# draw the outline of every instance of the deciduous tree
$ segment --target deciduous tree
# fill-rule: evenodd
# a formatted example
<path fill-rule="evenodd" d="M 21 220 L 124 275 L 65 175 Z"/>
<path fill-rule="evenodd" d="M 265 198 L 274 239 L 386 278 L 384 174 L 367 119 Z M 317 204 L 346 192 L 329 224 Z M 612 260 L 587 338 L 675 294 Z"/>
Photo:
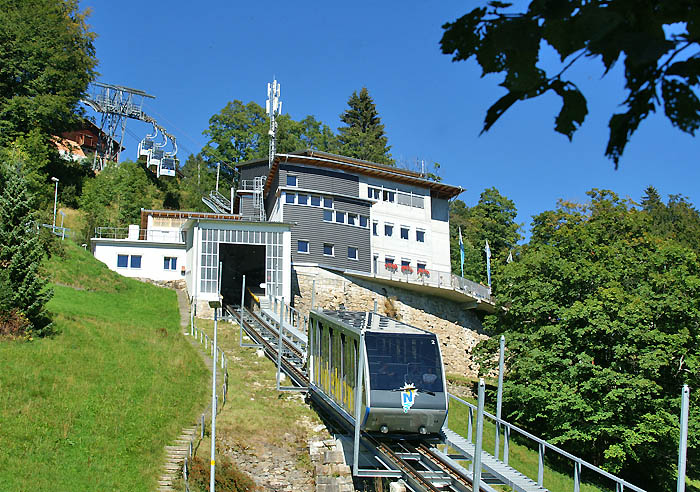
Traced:
<path fill-rule="evenodd" d="M 561 203 L 557 209 L 535 216 L 531 242 L 522 248 L 518 260 L 506 266 L 494 288 L 496 296 L 506 309 L 487 321 L 494 334 L 505 333 L 507 342 L 507 370 L 504 394 L 505 415 L 568 450 L 649 490 L 670 490 L 675 479 L 680 393 L 683 383 L 700 388 L 700 266 L 696 252 L 673 239 L 656 233 L 650 213 L 608 191 L 592 190 L 590 204 Z M 696 391 L 692 397 L 690 452 L 692 457 L 700 445 L 700 400 Z M 496 336 L 478 349 L 492 355 L 498 342 Z M 697 465 L 691 465 L 694 474 L 698 473 Z"/>
<path fill-rule="evenodd" d="M 443 53 L 452 55 L 455 62 L 475 57 L 484 75 L 492 73 L 505 74 L 501 85 L 508 92 L 490 107 L 485 118 L 483 131 L 487 131 L 515 103 L 540 96 L 551 91 L 562 99 L 562 107 L 555 120 L 555 130 L 571 139 L 588 114 L 587 100 L 577 85 L 568 78 L 568 69 L 586 58 L 600 59 L 606 75 L 618 61 L 624 64 L 626 96 L 622 103 L 624 111 L 612 115 L 609 121 L 609 137 L 605 153 L 617 166 L 627 143 L 642 121 L 660 108 L 676 128 L 693 135 L 700 125 L 700 102 L 696 93 L 700 85 L 700 4 L 693 0 L 630 1 L 626 0 L 531 0 L 524 10 L 506 2 L 492 1 L 443 26 L 445 31 L 440 43 Z M 542 67 L 541 57 L 544 44 L 554 49 L 560 57 L 560 66 L 549 72 Z"/>

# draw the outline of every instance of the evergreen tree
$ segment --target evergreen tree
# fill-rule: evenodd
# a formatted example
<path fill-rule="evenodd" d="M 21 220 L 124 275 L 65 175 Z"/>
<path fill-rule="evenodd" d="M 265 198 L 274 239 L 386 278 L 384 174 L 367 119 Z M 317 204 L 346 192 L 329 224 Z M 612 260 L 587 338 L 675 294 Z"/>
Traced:
<path fill-rule="evenodd" d="M 51 333 L 51 321 L 44 307 L 52 295 L 52 291 L 46 288 L 46 281 L 39 275 L 39 267 L 44 254 L 42 243 L 33 223 L 35 214 L 25 180 L 21 175 L 19 169 L 5 170 L 4 184 L 0 197 L 0 269 L 3 273 L 0 277 L 10 288 L 10 295 L 4 295 L 2 301 L 6 309 L 19 311 L 30 321 L 29 335 L 41 336 Z"/>
<path fill-rule="evenodd" d="M 374 102 L 367 89 L 363 87 L 359 94 L 355 91 L 348 101 L 349 108 L 341 116 L 341 121 L 348 126 L 338 127 L 339 152 L 343 155 L 383 164 L 396 165 L 389 152 L 391 147 L 387 145 L 388 140 L 384 133 L 384 126 L 381 122 Z"/>

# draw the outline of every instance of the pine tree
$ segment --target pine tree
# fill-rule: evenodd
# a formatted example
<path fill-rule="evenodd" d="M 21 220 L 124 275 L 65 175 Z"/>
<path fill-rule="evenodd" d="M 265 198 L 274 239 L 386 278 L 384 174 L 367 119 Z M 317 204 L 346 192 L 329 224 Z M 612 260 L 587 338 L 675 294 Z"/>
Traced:
<path fill-rule="evenodd" d="M 348 126 L 338 128 L 339 133 L 340 153 L 346 156 L 384 164 L 396 165 L 389 152 L 391 147 L 387 145 L 388 140 L 384 133 L 384 126 L 381 122 L 374 102 L 364 86 L 358 94 L 355 90 L 348 101 L 349 108 L 341 116 L 341 121 Z"/>
<path fill-rule="evenodd" d="M 46 281 L 39 275 L 39 267 L 44 254 L 41 240 L 33 225 L 34 214 L 25 179 L 20 174 L 18 170 L 9 170 L 5 172 L 6 178 L 0 197 L 0 267 L 11 291 L 4 301 L 11 310 L 15 309 L 22 313 L 31 323 L 28 335 L 41 336 L 51 333 L 51 321 L 44 307 L 52 295 L 52 291 L 46 288 Z"/>

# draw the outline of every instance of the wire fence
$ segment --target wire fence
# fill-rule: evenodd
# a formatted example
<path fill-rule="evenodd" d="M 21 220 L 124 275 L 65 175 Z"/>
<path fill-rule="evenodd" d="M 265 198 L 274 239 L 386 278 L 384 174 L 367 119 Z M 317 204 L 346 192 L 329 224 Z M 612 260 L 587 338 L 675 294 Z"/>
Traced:
<path fill-rule="evenodd" d="M 215 348 L 213 343 L 209 336 L 201 329 L 196 326 L 196 318 L 191 313 L 190 335 L 198 342 L 204 350 L 212 359 L 214 363 L 212 369 L 214 372 L 219 367 L 223 376 L 223 382 L 220 388 L 217 388 L 217 393 L 215 401 L 216 405 L 216 415 L 219 415 L 225 406 L 227 399 L 229 375 L 228 374 L 228 358 L 224 352 L 219 346 Z M 212 403 L 210 402 L 202 413 L 197 424 L 198 430 L 188 444 L 188 452 L 183 462 L 182 471 L 182 476 L 185 483 L 186 491 L 190 491 L 189 483 L 190 465 L 191 460 L 206 434 L 207 425 L 207 421 L 211 422 L 212 412 Z"/>

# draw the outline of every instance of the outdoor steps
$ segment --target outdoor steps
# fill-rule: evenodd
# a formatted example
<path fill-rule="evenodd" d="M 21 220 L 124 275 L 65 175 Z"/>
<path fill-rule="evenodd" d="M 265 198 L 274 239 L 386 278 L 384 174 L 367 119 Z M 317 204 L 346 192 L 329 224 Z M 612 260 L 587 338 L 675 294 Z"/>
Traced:
<path fill-rule="evenodd" d="M 548 492 L 548 490 L 500 460 L 482 450 L 481 457 L 482 466 L 485 471 L 491 475 L 498 478 L 502 483 L 511 487 L 517 492 Z M 464 437 L 443 426 L 442 432 L 449 445 L 456 449 L 470 459 L 473 459 L 475 448 L 474 443 L 470 443 Z"/>
<path fill-rule="evenodd" d="M 183 429 L 181 434 L 174 440 L 174 445 L 165 445 L 166 459 L 162 473 L 158 481 L 158 486 L 156 490 L 160 492 L 174 491 L 173 485 L 181 474 L 182 467 L 185 459 L 189 457 L 189 445 L 197 438 L 196 427 L 188 427 Z"/>

